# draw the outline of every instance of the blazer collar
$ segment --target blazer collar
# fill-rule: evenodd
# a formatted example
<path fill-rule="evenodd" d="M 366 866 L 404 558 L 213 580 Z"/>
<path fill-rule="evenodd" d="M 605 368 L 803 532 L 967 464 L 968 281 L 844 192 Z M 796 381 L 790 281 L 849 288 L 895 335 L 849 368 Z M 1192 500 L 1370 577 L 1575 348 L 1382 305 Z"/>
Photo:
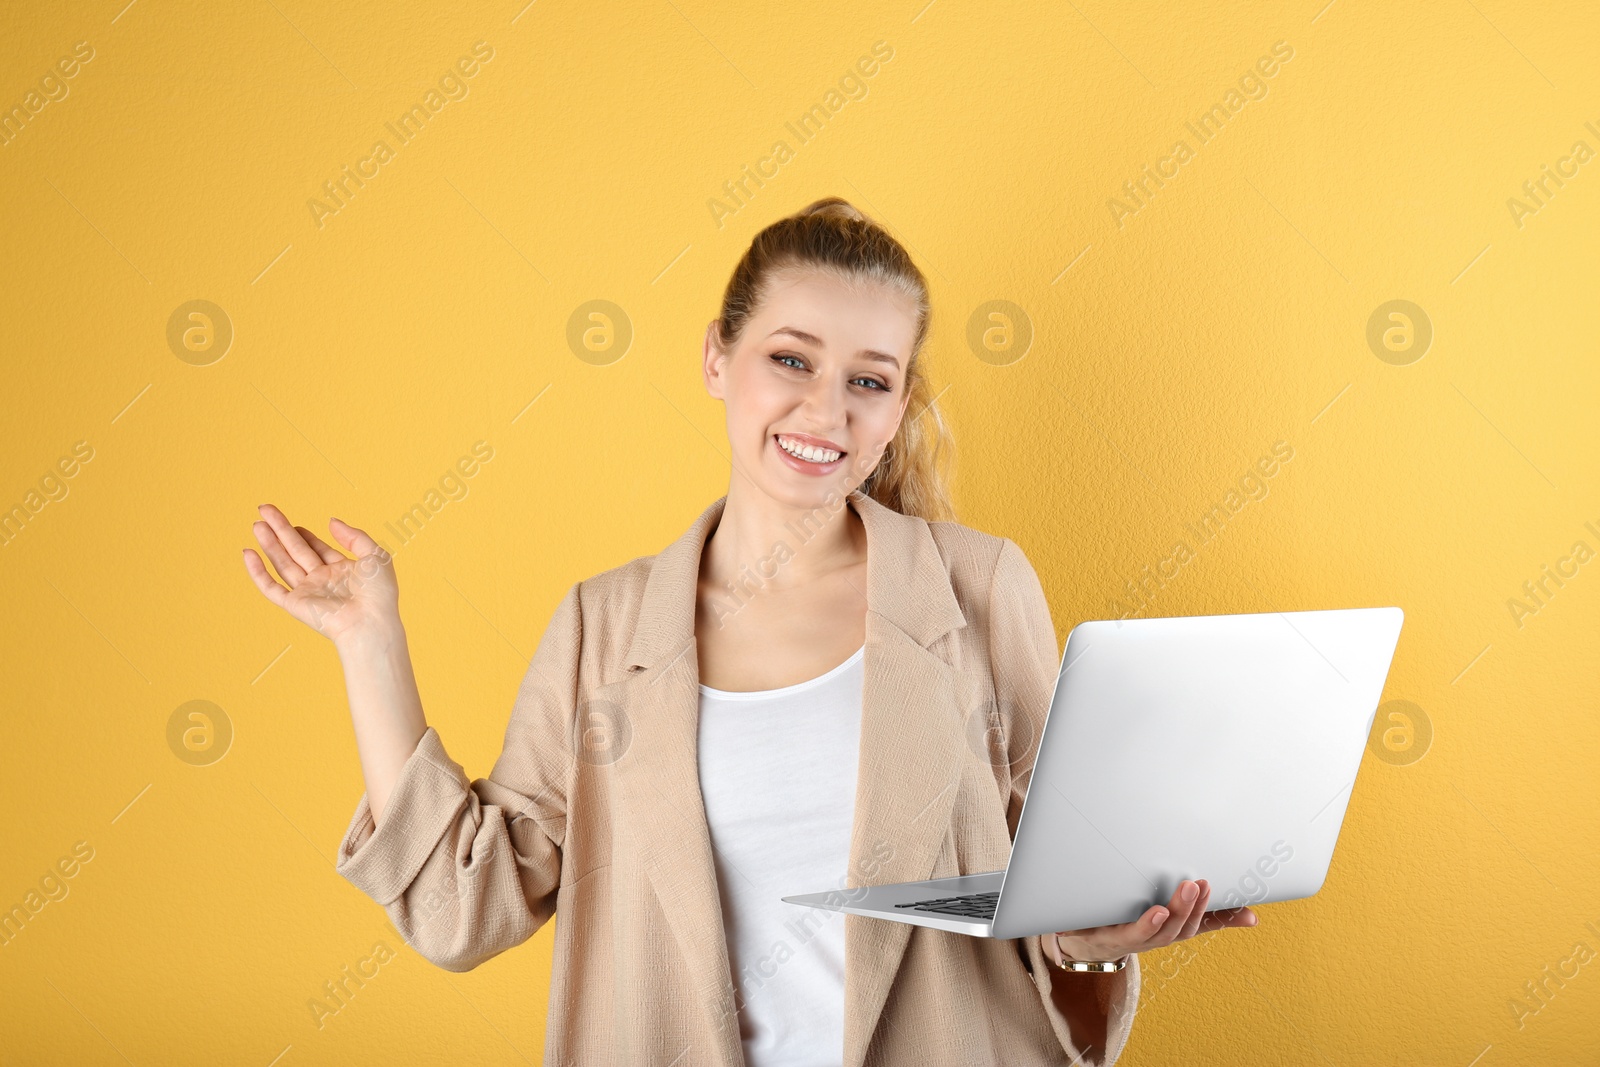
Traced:
<path fill-rule="evenodd" d="M 868 610 L 882 616 L 924 647 L 967 622 L 956 600 L 935 543 L 925 521 L 898 513 L 857 490 L 846 499 L 862 520 L 868 543 Z M 627 658 L 628 668 L 657 666 L 663 659 L 681 654 L 685 642 L 694 635 L 698 574 L 705 544 L 718 525 L 727 501 L 726 495 L 709 505 L 684 534 L 656 556 L 647 580 Z"/>
<path fill-rule="evenodd" d="M 627 673 L 596 688 L 590 699 L 611 705 L 609 713 L 624 724 L 629 741 L 611 764 L 634 842 L 689 973 L 705 1029 L 688 1036 L 692 1061 L 732 1067 L 743 1064 L 735 986 L 732 980 L 713 852 L 698 776 L 698 667 L 694 626 L 700 555 L 726 504 L 723 497 L 707 508 L 686 533 L 656 557 L 646 584 L 629 647 Z M 932 878 L 945 846 L 966 747 L 961 687 L 952 668 L 927 646 L 966 623 L 928 526 L 856 492 L 847 499 L 864 523 L 869 544 L 863 701 L 847 888 Z M 913 930 L 910 925 L 846 914 L 844 1066 L 862 1067 Z M 836 886 L 795 885 L 794 893 L 828 890 Z"/>

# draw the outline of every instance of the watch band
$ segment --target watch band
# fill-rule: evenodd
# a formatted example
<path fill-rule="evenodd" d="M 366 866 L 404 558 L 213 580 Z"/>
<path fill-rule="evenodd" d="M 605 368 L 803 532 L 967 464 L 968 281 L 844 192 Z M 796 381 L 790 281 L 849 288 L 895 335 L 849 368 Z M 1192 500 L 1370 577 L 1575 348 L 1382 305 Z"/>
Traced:
<path fill-rule="evenodd" d="M 1127 956 L 1115 960 L 1105 961 L 1082 961 L 1068 958 L 1066 953 L 1061 950 L 1058 934 L 1055 941 L 1058 953 L 1063 960 L 1055 965 L 1066 971 L 1085 973 L 1113 973 L 1121 970 L 1126 967 L 1128 960 Z"/>
<path fill-rule="evenodd" d="M 1124 969 L 1128 961 L 1124 958 L 1118 960 L 1093 962 L 1087 961 L 1070 960 L 1056 965 L 1065 971 L 1098 973 L 1113 973 Z"/>

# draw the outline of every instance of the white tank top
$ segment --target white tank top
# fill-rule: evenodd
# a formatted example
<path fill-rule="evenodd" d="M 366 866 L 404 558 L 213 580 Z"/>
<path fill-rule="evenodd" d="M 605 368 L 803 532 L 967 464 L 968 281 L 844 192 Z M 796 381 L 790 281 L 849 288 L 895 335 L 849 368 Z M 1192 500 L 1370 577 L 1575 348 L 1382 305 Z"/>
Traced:
<path fill-rule="evenodd" d="M 864 671 L 864 648 L 824 675 L 788 687 L 755 692 L 731 692 L 700 686 L 698 742 L 699 778 L 713 848 L 746 1067 L 838 1067 L 843 1057 L 845 914 L 784 903 L 781 896 L 846 888 L 856 785 Z"/>

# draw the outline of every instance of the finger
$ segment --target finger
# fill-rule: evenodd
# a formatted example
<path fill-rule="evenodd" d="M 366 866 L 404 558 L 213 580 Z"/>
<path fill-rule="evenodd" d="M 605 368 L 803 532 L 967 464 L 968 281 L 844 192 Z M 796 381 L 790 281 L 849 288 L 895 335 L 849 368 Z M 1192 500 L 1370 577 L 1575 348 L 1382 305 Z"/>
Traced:
<path fill-rule="evenodd" d="M 1168 905 L 1170 914 L 1154 937 L 1155 943 L 1159 945 L 1170 944 L 1177 936 L 1192 911 L 1199 894 L 1196 883 L 1185 879 L 1177 887 Z"/>
<path fill-rule="evenodd" d="M 1148 947 L 1152 947 L 1152 941 L 1160 932 L 1171 916 L 1171 912 L 1167 907 L 1156 905 L 1149 909 L 1135 921 L 1115 928 L 1119 933 L 1116 943 L 1128 945 L 1124 952 L 1142 951 Z"/>
<path fill-rule="evenodd" d="M 251 527 L 267 558 L 271 562 L 279 577 L 290 589 L 294 589 L 305 576 L 305 571 L 290 556 L 272 526 L 263 520 L 257 520 Z"/>
<path fill-rule="evenodd" d="M 251 549 L 243 549 L 244 565 L 254 584 L 273 603 L 282 607 L 287 596 L 287 590 L 272 577 L 258 554 Z"/>
<path fill-rule="evenodd" d="M 1246 914 L 1247 909 L 1241 908 L 1231 908 L 1212 912 L 1207 914 L 1200 927 L 1200 932 L 1209 932 L 1233 926 L 1248 926 L 1254 924 L 1254 913 Z"/>
<path fill-rule="evenodd" d="M 1168 920 L 1163 926 L 1164 931 L 1181 929 L 1182 924 L 1187 920 L 1199 895 L 1198 883 L 1187 879 L 1179 882 L 1167 905 L 1170 913 Z"/>
<path fill-rule="evenodd" d="M 334 536 L 345 549 L 353 553 L 359 558 L 383 551 L 376 541 L 363 530 L 356 528 L 337 518 L 330 518 L 330 529 Z"/>
<path fill-rule="evenodd" d="M 1153 905 L 1134 921 L 1118 925 L 1088 928 L 1059 932 L 1062 938 L 1075 938 L 1095 944 L 1112 944 L 1133 946 L 1122 951 L 1140 951 L 1144 942 L 1162 931 L 1163 927 L 1170 925 L 1174 912 L 1169 906 Z M 1044 935 L 1047 945 L 1052 941 L 1051 935 Z M 1175 892 L 1174 900 L 1178 899 Z"/>
<path fill-rule="evenodd" d="M 1150 908 L 1137 922 L 1138 931 L 1147 940 L 1158 935 L 1170 918 L 1172 913 L 1169 908 L 1160 905 Z"/>
<path fill-rule="evenodd" d="M 1128 923 L 1063 931 L 1058 934 L 1063 938 L 1091 939 L 1109 934 L 1118 935 L 1126 935 L 1158 928 L 1168 919 L 1169 909 L 1161 905 L 1153 905 L 1137 919 Z"/>
<path fill-rule="evenodd" d="M 326 543 L 305 527 L 295 526 L 296 530 L 325 564 L 333 564 L 347 561 L 347 557 L 336 549 Z"/>
<path fill-rule="evenodd" d="M 305 571 L 310 571 L 321 565 L 322 561 L 300 535 L 284 514 L 275 505 L 263 504 L 259 508 L 262 517 L 270 525 L 293 560 Z"/>
<path fill-rule="evenodd" d="M 1206 908 L 1210 898 L 1211 889 L 1208 880 L 1199 880 L 1199 891 L 1192 912 L 1175 939 L 1180 940 L 1192 937 L 1196 934 L 1206 914 Z"/>
<path fill-rule="evenodd" d="M 1201 931 L 1207 931 L 1231 927 L 1251 927 L 1258 924 L 1258 916 L 1251 908 L 1244 907 L 1209 913 L 1202 924 Z"/>

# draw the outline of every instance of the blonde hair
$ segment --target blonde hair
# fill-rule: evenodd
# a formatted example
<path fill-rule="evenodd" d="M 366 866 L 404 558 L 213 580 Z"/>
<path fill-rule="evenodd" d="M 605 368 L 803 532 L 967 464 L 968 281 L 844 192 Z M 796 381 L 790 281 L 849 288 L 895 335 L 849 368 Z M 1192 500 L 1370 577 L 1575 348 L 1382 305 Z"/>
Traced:
<path fill-rule="evenodd" d="M 902 245 L 881 226 L 840 197 L 826 197 L 770 225 L 756 235 L 731 275 L 716 324 L 720 350 L 731 353 L 774 281 L 786 273 L 809 269 L 823 270 L 851 283 L 879 283 L 907 297 L 918 320 L 905 378 L 907 405 L 897 432 L 859 490 L 892 510 L 932 521 L 955 519 L 949 485 L 955 443 L 936 405 L 933 387 L 924 371 L 921 354 L 929 332 L 931 313 L 927 281 Z"/>

